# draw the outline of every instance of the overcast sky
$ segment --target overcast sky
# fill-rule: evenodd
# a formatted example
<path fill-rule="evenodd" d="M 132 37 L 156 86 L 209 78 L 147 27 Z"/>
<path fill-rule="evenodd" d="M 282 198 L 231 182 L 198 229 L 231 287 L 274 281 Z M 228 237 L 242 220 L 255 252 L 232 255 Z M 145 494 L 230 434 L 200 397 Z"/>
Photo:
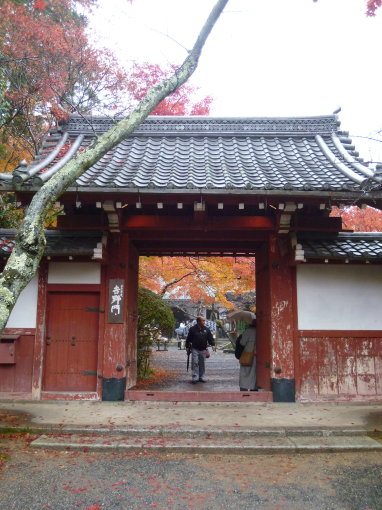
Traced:
<path fill-rule="evenodd" d="M 382 128 L 381 73 L 382 8 L 375 18 L 365 18 L 365 0 L 240 0 L 230 0 L 224 13 L 214 29 L 203 52 L 199 66 L 192 79 L 192 83 L 201 87 L 204 94 L 214 97 L 211 114 L 215 116 L 251 116 L 255 117 L 325 115 L 330 114 L 340 105 L 341 128 L 350 132 L 355 144 L 365 159 L 382 160 L 382 143 L 363 143 L 357 136 L 376 136 L 376 132 Z M 101 44 L 109 46 L 120 59 L 132 59 L 161 63 L 179 63 L 185 58 L 185 49 L 191 47 L 215 0 L 134 0 L 131 6 L 127 0 L 99 0 L 100 8 L 95 11 L 92 24 Z"/>

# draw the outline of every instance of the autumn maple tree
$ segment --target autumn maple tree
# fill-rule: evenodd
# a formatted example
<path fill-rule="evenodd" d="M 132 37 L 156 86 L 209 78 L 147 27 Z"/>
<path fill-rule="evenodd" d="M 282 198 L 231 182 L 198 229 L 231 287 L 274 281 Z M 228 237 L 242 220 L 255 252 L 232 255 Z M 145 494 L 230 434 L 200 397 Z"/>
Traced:
<path fill-rule="evenodd" d="M 151 115 L 208 115 L 212 101 L 212 96 L 207 96 L 195 102 L 193 98 L 196 91 L 196 87 L 189 84 L 185 84 L 163 100 L 151 113 Z M 129 90 L 129 94 L 131 102 L 138 102 L 144 97 L 150 87 L 158 83 L 174 72 L 175 66 L 162 67 L 157 64 L 147 62 L 143 63 L 135 62 L 128 74 Z"/>
<path fill-rule="evenodd" d="M 226 296 L 228 292 L 237 295 L 253 291 L 255 287 L 255 259 L 243 257 L 188 257 L 140 257 L 140 285 L 145 287 L 165 297 L 178 298 L 186 298 L 207 303 L 217 302 L 231 309 L 233 304 L 228 301 Z"/>
<path fill-rule="evenodd" d="M 173 93 L 186 82 L 196 69 L 202 50 L 207 39 L 229 0 L 217 0 L 206 20 L 191 49 L 184 60 L 169 77 L 149 89 L 145 96 L 132 111 L 127 114 L 110 129 L 98 137 L 84 150 L 78 153 L 52 176 L 48 181 L 43 184 L 33 197 L 23 221 L 18 231 L 15 245 L 0 277 L 0 332 L 5 327 L 11 312 L 21 292 L 37 272 L 46 244 L 44 223 L 53 205 L 58 199 L 75 181 L 81 175 L 109 151 L 134 132 L 137 128 L 158 105 L 169 95 Z"/>
<path fill-rule="evenodd" d="M 366 12 L 368 16 L 375 16 L 376 12 L 376 10 L 382 6 L 382 0 L 367 0 L 367 12 Z"/>
<path fill-rule="evenodd" d="M 113 109 L 123 102 L 122 93 L 126 88 L 125 73 L 109 51 L 92 47 L 89 43 L 86 32 L 87 20 L 85 16 L 77 12 L 77 6 L 88 7 L 94 3 L 90 0 L 3 0 L 0 4 L 1 13 L 0 22 L 0 151 L 0 171 L 10 171 L 23 159 L 30 160 L 39 148 L 42 138 L 51 125 L 74 112 L 87 113 L 102 104 L 103 110 Z"/>
<path fill-rule="evenodd" d="M 342 221 L 342 226 L 344 230 L 350 230 L 360 232 L 371 232 L 382 231 L 382 211 L 368 206 L 362 209 L 356 206 L 352 206 L 341 209 L 337 207 L 333 207 L 330 216 L 335 217 L 341 217 Z"/>
<path fill-rule="evenodd" d="M 97 112 L 120 116 L 132 108 L 143 98 L 150 86 L 158 83 L 174 71 L 174 66 L 164 69 L 156 64 L 130 64 L 130 72 L 124 71 L 110 51 L 93 47 L 89 42 L 87 32 L 87 19 L 83 13 L 96 4 L 96 0 L 2 0 L 0 4 L 1 13 L 0 26 L 0 172 L 12 172 L 23 159 L 29 162 L 38 151 L 47 130 L 73 113 L 86 114 Z M 205 115 L 209 113 L 210 97 L 195 102 L 191 99 L 196 87 L 185 85 L 169 98 L 164 99 L 153 114 L 179 115 L 190 114 Z M 0 225 L 4 227 L 17 226 L 22 217 L 11 195 L 2 201 L 2 213 L 0 217 Z M 69 142 L 62 150 L 68 150 Z M 46 226 L 52 225 L 48 220 Z"/>

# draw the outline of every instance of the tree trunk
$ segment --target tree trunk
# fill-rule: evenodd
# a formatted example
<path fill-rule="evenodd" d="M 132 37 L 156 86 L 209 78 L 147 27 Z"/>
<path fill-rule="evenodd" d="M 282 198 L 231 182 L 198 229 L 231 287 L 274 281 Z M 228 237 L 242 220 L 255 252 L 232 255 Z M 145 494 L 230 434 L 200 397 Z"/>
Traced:
<path fill-rule="evenodd" d="M 133 133 L 136 129 L 163 99 L 183 85 L 196 69 L 202 49 L 212 29 L 229 0 L 218 0 L 207 19 L 191 51 L 181 66 L 176 70 L 172 76 L 161 83 L 152 87 L 144 98 L 130 114 L 101 136 L 95 139 L 89 148 L 78 154 L 44 184 L 38 192 L 34 195 L 16 239 L 16 244 L 0 277 L 0 332 L 4 329 L 10 314 L 21 292 L 37 272 L 39 264 L 43 255 L 46 243 L 44 231 L 44 221 L 50 208 L 72 183 L 105 154 L 124 139 Z"/>

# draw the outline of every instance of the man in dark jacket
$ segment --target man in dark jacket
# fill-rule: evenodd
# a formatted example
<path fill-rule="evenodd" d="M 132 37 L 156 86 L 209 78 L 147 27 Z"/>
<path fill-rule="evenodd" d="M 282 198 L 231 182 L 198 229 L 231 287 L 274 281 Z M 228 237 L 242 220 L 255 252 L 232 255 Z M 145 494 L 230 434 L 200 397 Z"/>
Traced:
<path fill-rule="evenodd" d="M 204 376 L 205 374 L 205 364 L 206 350 L 209 344 L 216 352 L 215 342 L 211 332 L 205 325 L 205 317 L 197 317 L 197 323 L 189 329 L 188 335 L 186 341 L 186 348 L 191 354 L 192 383 L 195 384 L 199 381 L 202 382 L 207 382 Z"/>

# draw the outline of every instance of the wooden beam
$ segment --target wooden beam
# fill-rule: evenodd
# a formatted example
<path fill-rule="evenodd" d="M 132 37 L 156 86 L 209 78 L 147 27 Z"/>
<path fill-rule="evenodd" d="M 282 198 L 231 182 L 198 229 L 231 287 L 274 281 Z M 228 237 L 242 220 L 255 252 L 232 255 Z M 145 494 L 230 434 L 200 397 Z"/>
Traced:
<path fill-rule="evenodd" d="M 122 227 L 124 230 L 145 229 L 164 229 L 179 230 L 192 229 L 196 230 L 200 229 L 200 225 L 194 223 L 194 219 L 189 217 L 175 217 L 138 215 L 126 217 L 123 221 Z M 274 230 L 275 226 L 273 218 L 261 216 L 209 216 L 203 226 L 204 230 Z"/>
<path fill-rule="evenodd" d="M 328 217 L 306 216 L 293 216 L 291 230 L 300 231 L 315 231 L 334 232 L 338 232 L 342 230 L 342 221 L 340 217 Z"/>

